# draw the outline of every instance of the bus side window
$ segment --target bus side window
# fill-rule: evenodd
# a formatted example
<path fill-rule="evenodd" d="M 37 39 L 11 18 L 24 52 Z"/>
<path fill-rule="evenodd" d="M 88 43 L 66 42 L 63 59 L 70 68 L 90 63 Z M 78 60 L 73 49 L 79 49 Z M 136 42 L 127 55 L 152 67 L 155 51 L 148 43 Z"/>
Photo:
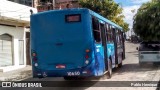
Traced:
<path fill-rule="evenodd" d="M 110 35 L 110 39 L 111 37 L 110 42 L 114 42 L 114 40 L 113 29 L 114 29 L 111 25 L 110 28 L 110 33 L 109 31 Z"/>
<path fill-rule="evenodd" d="M 123 40 L 123 35 L 122 37 L 123 34 L 121 30 L 117 30 L 119 31 L 119 36 L 120 44 L 122 44 Z"/>
<path fill-rule="evenodd" d="M 101 42 L 101 36 L 99 28 L 99 21 L 97 19 L 93 18 L 92 19 L 92 23 L 93 31 L 93 35 L 96 43 L 97 42 Z"/>
<path fill-rule="evenodd" d="M 107 28 L 106 32 L 106 36 L 107 42 L 112 42 L 113 40 L 112 29 L 111 25 L 107 24 L 106 25 L 106 30 Z"/>
<path fill-rule="evenodd" d="M 116 39 L 118 45 L 120 41 L 119 38 L 119 33 L 117 29 L 116 30 Z"/>
<path fill-rule="evenodd" d="M 120 30 L 116 29 L 116 36 L 117 42 L 119 45 L 122 44 L 122 32 Z"/>

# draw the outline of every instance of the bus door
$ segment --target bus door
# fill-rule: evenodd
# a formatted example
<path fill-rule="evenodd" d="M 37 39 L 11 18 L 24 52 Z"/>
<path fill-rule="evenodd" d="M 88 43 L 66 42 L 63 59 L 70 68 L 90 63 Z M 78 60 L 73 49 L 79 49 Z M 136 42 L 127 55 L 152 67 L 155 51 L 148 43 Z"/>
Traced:
<path fill-rule="evenodd" d="M 106 57 L 107 53 L 106 55 L 107 51 L 106 47 L 105 32 L 105 28 L 103 23 L 105 23 L 103 21 L 96 19 L 98 18 L 93 17 L 92 19 L 93 33 L 94 38 L 95 42 L 95 46 L 96 50 L 95 55 L 96 53 L 96 57 L 98 61 L 97 64 L 98 62 L 101 68 L 104 66 L 104 62 L 106 66 L 107 62 L 106 59 L 107 55 Z M 104 61 L 105 62 L 102 61 L 103 59 Z"/>
<path fill-rule="evenodd" d="M 122 39 L 123 49 L 123 55 L 122 60 L 126 59 L 125 58 L 125 41 L 124 32 L 121 32 Z"/>
<path fill-rule="evenodd" d="M 105 70 L 108 70 L 108 66 L 107 53 L 107 47 L 106 38 L 106 34 L 105 25 L 102 23 L 100 23 L 100 28 L 102 41 L 102 45 L 104 49 L 104 60 L 105 66 Z"/>
<path fill-rule="evenodd" d="M 118 32 L 118 36 L 117 34 L 118 38 L 117 36 L 118 46 L 117 45 L 118 49 L 119 53 L 118 51 L 119 60 L 119 63 L 118 64 L 122 62 L 123 58 L 123 48 L 124 44 L 123 46 L 123 40 L 122 31 L 121 30 L 117 30 Z"/>
<path fill-rule="evenodd" d="M 123 47 L 122 42 L 121 31 L 117 29 L 114 28 L 113 30 L 114 34 L 114 38 L 115 48 L 115 54 L 116 64 L 118 68 L 118 65 L 122 63 L 122 57 Z"/>
<path fill-rule="evenodd" d="M 112 31 L 113 31 L 114 42 L 115 48 L 115 63 L 118 64 L 118 60 L 117 51 L 117 47 L 116 34 L 116 29 L 114 27 Z"/>

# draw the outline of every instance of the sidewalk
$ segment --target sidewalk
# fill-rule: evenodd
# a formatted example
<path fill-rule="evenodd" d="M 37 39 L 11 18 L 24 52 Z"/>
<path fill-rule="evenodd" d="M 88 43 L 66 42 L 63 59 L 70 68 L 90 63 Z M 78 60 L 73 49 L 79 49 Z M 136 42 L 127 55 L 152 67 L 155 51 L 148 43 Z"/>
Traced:
<path fill-rule="evenodd" d="M 25 68 L 19 69 L 12 71 L 1 73 L 0 71 L 0 81 L 20 81 L 25 79 L 33 77 L 32 76 L 32 69 L 31 71 L 32 67 L 30 66 L 26 66 Z"/>

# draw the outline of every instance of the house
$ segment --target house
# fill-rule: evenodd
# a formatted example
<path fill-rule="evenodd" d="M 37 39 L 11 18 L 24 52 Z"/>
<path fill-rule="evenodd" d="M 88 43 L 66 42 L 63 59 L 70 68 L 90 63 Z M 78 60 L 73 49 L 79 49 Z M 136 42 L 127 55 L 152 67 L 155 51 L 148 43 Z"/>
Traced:
<path fill-rule="evenodd" d="M 56 9 L 63 9 L 68 8 L 66 7 L 68 3 L 69 5 L 70 3 L 70 7 L 73 8 L 79 8 L 80 7 L 78 1 L 79 0 L 56 0 L 56 4 L 55 5 Z"/>
<path fill-rule="evenodd" d="M 34 8 L 24 5 L 23 5 L 13 2 L 6 0 L 0 0 L 0 72 L 5 72 L 21 68 L 26 66 L 27 64 L 31 64 L 29 56 L 29 36 L 30 18 L 30 14 L 31 14 L 30 10 L 34 11 L 33 12 L 33 13 L 37 13 L 37 10 Z"/>
<path fill-rule="evenodd" d="M 30 6 L 31 6 L 37 9 L 39 13 L 40 12 L 50 10 L 59 9 L 63 9 L 68 8 L 66 7 L 68 3 L 69 4 L 71 8 L 76 8 L 80 7 L 78 1 L 79 0 L 8 0 L 10 1 L 25 5 Z"/>
<path fill-rule="evenodd" d="M 33 0 L 7 0 L 10 1 L 15 2 L 21 4 L 32 7 L 33 3 L 32 5 Z"/>
<path fill-rule="evenodd" d="M 57 9 L 64 9 L 68 7 L 66 7 L 69 3 L 69 8 L 71 4 L 71 7 L 75 8 L 79 7 L 78 0 L 0 0 L 0 72 L 4 72 L 14 70 L 19 68 L 24 67 L 27 65 L 31 65 L 30 54 L 30 14 L 31 14 L 30 10 L 33 10 L 33 13 L 41 12 L 43 11 Z"/>
<path fill-rule="evenodd" d="M 33 0 L 32 5 L 33 7 L 37 8 L 38 12 L 40 12 L 49 10 L 60 9 L 65 9 L 68 3 L 69 4 L 70 4 L 72 8 L 78 8 L 79 6 L 78 0 Z"/>

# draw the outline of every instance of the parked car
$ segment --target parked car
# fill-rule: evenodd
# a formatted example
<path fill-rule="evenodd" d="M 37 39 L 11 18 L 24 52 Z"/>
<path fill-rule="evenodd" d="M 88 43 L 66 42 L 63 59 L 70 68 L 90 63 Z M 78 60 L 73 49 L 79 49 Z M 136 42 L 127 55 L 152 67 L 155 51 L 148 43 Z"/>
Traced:
<path fill-rule="evenodd" d="M 141 38 L 135 35 L 131 35 L 131 42 L 136 43 L 142 42 L 142 40 L 140 39 Z"/>
<path fill-rule="evenodd" d="M 141 42 L 139 48 L 136 49 L 139 51 L 139 64 L 142 65 L 143 65 L 144 62 L 153 62 L 155 64 L 159 64 L 160 62 L 160 41 L 152 41 L 144 42 L 143 40 L 142 44 Z"/>

